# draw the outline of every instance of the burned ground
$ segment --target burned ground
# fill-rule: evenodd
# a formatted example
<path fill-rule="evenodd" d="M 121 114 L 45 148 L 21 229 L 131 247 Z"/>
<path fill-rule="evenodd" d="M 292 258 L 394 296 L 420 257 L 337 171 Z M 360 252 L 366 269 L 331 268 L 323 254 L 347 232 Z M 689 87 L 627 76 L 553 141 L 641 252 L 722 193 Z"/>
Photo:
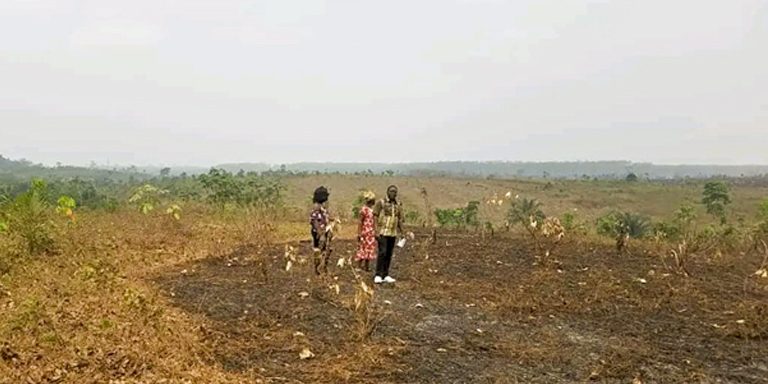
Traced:
<path fill-rule="evenodd" d="M 202 332 L 214 352 L 212 359 L 226 369 L 265 382 L 448 383 L 625 382 L 768 382 L 768 291 L 765 284 L 752 276 L 760 259 L 747 254 L 737 258 L 697 258 L 690 264 L 691 278 L 667 271 L 656 254 L 638 249 L 619 257 L 609 245 L 570 241 L 547 259 L 537 258 L 526 239 L 504 233 L 488 239 L 478 234 L 456 233 L 441 236 L 434 245 L 423 235 L 396 253 L 392 268 L 396 284 L 376 286 L 371 307 L 373 332 L 366 338 L 360 328 L 360 316 L 352 302 L 360 284 L 348 266 L 338 267 L 336 260 L 353 255 L 355 243 L 337 240 L 328 276 L 315 278 L 306 259 L 310 252 L 306 243 L 280 244 L 265 248 L 243 246 L 232 254 L 176 266 L 152 278 L 173 304 L 190 313 L 201 314 L 210 321 Z M 286 244 L 296 248 L 299 261 L 286 272 Z M 300 353 L 307 348 L 314 356 L 301 360 Z M 370 273 L 363 280 L 370 284 Z"/>

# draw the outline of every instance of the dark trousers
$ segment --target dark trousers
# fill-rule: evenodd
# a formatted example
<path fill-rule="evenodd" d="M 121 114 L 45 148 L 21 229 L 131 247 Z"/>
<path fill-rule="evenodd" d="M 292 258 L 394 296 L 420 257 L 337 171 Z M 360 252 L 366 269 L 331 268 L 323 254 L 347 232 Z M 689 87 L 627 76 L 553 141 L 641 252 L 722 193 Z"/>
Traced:
<path fill-rule="evenodd" d="M 389 275 L 389 269 L 396 241 L 396 237 L 392 236 L 380 236 L 378 239 L 378 253 L 376 269 L 376 276 L 385 277 Z"/>
<path fill-rule="evenodd" d="M 314 227 L 311 228 L 311 232 L 313 243 L 313 248 L 319 248 L 320 246 L 320 237 L 318 233 Z"/>

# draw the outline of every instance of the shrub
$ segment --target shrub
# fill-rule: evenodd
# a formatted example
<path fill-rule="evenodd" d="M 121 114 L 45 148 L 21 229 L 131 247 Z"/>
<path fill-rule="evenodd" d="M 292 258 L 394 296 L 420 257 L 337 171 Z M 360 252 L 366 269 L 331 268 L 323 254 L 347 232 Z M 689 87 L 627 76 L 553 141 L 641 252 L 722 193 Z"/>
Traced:
<path fill-rule="evenodd" d="M 758 211 L 758 231 L 764 235 L 768 235 L 768 197 L 760 203 Z"/>
<path fill-rule="evenodd" d="M 3 212 L 3 208 L 7 206 L 9 200 L 6 195 L 0 194 L 0 234 L 1 234 L 8 231 L 8 223 L 6 218 L 4 217 L 6 216 Z"/>
<path fill-rule="evenodd" d="M 535 228 L 544 220 L 545 215 L 541 209 L 542 205 L 540 202 L 534 199 L 521 198 L 513 202 L 508 215 L 509 221 L 512 225 L 517 224 L 527 227 L 531 226 Z"/>
<path fill-rule="evenodd" d="M 434 212 L 439 226 L 441 227 L 445 227 L 449 225 L 454 222 L 454 209 L 444 209 L 436 208 Z"/>
<path fill-rule="evenodd" d="M 113 197 L 108 197 L 103 203 L 101 207 L 107 211 L 112 213 L 116 212 L 120 205 L 120 203 L 117 199 Z"/>
<path fill-rule="evenodd" d="M 467 207 L 451 209 L 435 209 L 434 213 L 437 219 L 438 223 L 441 227 L 452 226 L 462 228 L 469 225 L 475 227 L 479 226 L 478 214 L 480 202 L 478 201 L 472 201 L 467 204 Z"/>
<path fill-rule="evenodd" d="M 470 201 L 464 209 L 464 221 L 466 225 L 474 226 L 475 227 L 479 226 L 478 216 L 479 212 L 479 208 L 480 202 L 478 201 Z"/>
<path fill-rule="evenodd" d="M 522 198 L 513 202 L 508 215 L 508 220 L 511 225 L 521 225 L 527 232 L 535 244 L 537 249 L 539 248 L 539 243 L 537 237 L 537 233 L 540 229 L 546 217 L 541 209 L 542 205 L 541 203 L 534 199 Z"/>
<path fill-rule="evenodd" d="M 664 239 L 677 241 L 682 239 L 686 239 L 690 241 L 694 233 L 694 228 L 693 228 L 696 216 L 694 207 L 689 204 L 682 204 L 674 213 L 674 217 L 672 221 L 668 222 L 660 222 L 653 224 L 653 234 L 658 239 Z"/>
<path fill-rule="evenodd" d="M 129 203 L 136 205 L 141 213 L 147 214 L 152 211 L 155 207 L 160 205 L 162 196 L 169 192 L 149 184 L 146 184 L 138 188 L 137 188 L 129 199 Z"/>
<path fill-rule="evenodd" d="M 687 226 L 692 224 L 696 218 L 695 207 L 689 204 L 682 204 L 675 212 L 675 220 L 679 223 Z"/>
<path fill-rule="evenodd" d="M 612 212 L 605 215 L 598 217 L 596 221 L 596 231 L 599 235 L 608 236 L 614 237 L 618 235 L 618 213 Z"/>
<path fill-rule="evenodd" d="M 72 221 L 75 222 L 74 210 L 76 206 L 76 203 L 74 199 L 68 196 L 60 196 L 57 202 L 56 212 L 61 215 L 67 217 Z"/>
<path fill-rule="evenodd" d="M 18 196 L 13 201 L 7 200 L 2 208 L 2 214 L 7 232 L 21 239 L 26 251 L 30 254 L 39 254 L 54 251 L 54 241 L 53 237 L 55 228 L 52 218 L 50 207 L 45 199 L 47 184 L 41 180 L 33 180 L 28 191 Z"/>
<path fill-rule="evenodd" d="M 706 207 L 707 213 L 720 220 L 721 224 L 726 223 L 726 206 L 731 203 L 728 185 L 721 181 L 707 182 L 704 187 L 702 202 Z"/>
<path fill-rule="evenodd" d="M 573 230 L 575 226 L 575 216 L 572 212 L 567 212 L 563 214 L 563 216 L 561 222 L 563 226 L 566 230 Z"/>
<path fill-rule="evenodd" d="M 91 181 L 86 181 L 75 177 L 74 179 L 66 181 L 53 183 L 49 185 L 49 202 L 53 203 L 55 198 L 63 195 L 71 197 L 75 202 L 77 206 L 93 208 L 98 208 L 103 206 L 108 197 L 99 191 L 95 183 Z"/>
<path fill-rule="evenodd" d="M 415 211 L 411 210 L 405 213 L 405 220 L 406 222 L 411 224 L 416 223 L 420 220 L 420 215 L 418 211 Z"/>
<path fill-rule="evenodd" d="M 624 235 L 634 238 L 643 238 L 649 234 L 651 227 L 651 223 L 649 219 L 643 216 L 637 214 L 626 212 L 612 212 L 597 219 L 597 230 L 598 234 L 614 237 Z"/>
<path fill-rule="evenodd" d="M 176 221 L 179 221 L 181 218 L 181 214 L 182 210 L 180 206 L 176 204 L 171 204 L 166 210 L 166 215 L 167 215 Z"/>
<path fill-rule="evenodd" d="M 662 222 L 658 222 L 653 224 L 653 233 L 656 238 L 661 239 L 669 239 L 671 240 L 678 239 L 681 235 L 680 227 L 675 223 Z"/>
<path fill-rule="evenodd" d="M 207 199 L 212 203 L 222 207 L 230 204 L 245 206 L 266 208 L 278 206 L 282 203 L 282 191 L 286 188 L 276 179 L 270 178 L 253 173 L 234 175 L 224 170 L 218 169 L 211 169 L 208 174 L 199 175 L 198 179 L 207 193 Z"/>

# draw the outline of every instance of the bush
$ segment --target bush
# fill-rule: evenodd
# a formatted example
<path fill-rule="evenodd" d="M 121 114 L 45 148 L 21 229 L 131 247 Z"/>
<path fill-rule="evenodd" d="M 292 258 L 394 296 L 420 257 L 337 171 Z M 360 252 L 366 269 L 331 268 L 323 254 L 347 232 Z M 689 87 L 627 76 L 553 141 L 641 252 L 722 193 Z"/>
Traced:
<path fill-rule="evenodd" d="M 574 229 L 575 225 L 575 216 L 572 212 L 567 212 L 563 214 L 563 216 L 561 222 L 564 228 L 569 231 Z"/>
<path fill-rule="evenodd" d="M 596 232 L 600 235 L 614 237 L 618 235 L 618 213 L 612 211 L 611 213 L 598 217 L 596 221 Z"/>
<path fill-rule="evenodd" d="M 437 219 L 439 225 L 442 227 L 450 226 L 461 227 L 464 225 L 464 218 L 465 214 L 463 208 L 447 209 L 441 209 L 437 208 L 439 209 L 435 209 L 435 215 Z"/>
<path fill-rule="evenodd" d="M 452 226 L 462 228 L 466 226 L 472 226 L 477 227 L 480 225 L 478 220 L 479 206 L 480 205 L 479 201 L 472 201 L 467 204 L 467 207 L 451 209 L 435 209 L 434 213 L 437 219 L 438 223 L 441 227 Z"/>
<path fill-rule="evenodd" d="M 470 201 L 464 209 L 464 221 L 467 225 L 475 227 L 479 226 L 478 216 L 480 203 L 479 201 Z"/>
<path fill-rule="evenodd" d="M 653 232 L 656 237 L 663 239 L 675 240 L 680 238 L 681 234 L 680 227 L 675 223 L 662 222 L 658 222 L 653 225 Z"/>
<path fill-rule="evenodd" d="M 455 209 L 444 209 L 436 208 L 434 212 L 439 226 L 441 227 L 445 227 L 453 223 L 454 223 L 454 217 Z"/>
<path fill-rule="evenodd" d="M 534 228 L 545 219 L 545 215 L 541 209 L 542 205 L 540 202 L 535 199 L 522 198 L 513 202 L 508 215 L 509 221 L 512 224 L 518 224 L 524 227 L 528 227 L 535 223 Z"/>
<path fill-rule="evenodd" d="M 120 206 L 120 202 L 114 197 L 110 197 L 106 199 L 101 207 L 102 208 L 108 212 L 115 213 Z"/>
<path fill-rule="evenodd" d="M 74 211 L 76 207 L 76 203 L 74 199 L 68 196 L 61 196 L 57 201 L 56 212 L 61 215 L 67 217 L 73 221 L 75 220 Z"/>
<path fill-rule="evenodd" d="M 131 197 L 128 200 L 130 204 L 134 204 L 142 214 L 147 214 L 152 211 L 156 207 L 160 205 L 162 196 L 169 192 L 149 184 L 145 184 L 135 190 Z"/>
<path fill-rule="evenodd" d="M 641 238 L 647 236 L 651 227 L 651 223 L 649 219 L 643 216 L 626 212 L 620 215 L 620 226 L 631 238 Z"/>
<path fill-rule="evenodd" d="M 77 178 L 71 180 L 53 183 L 49 184 L 48 202 L 53 203 L 55 198 L 62 195 L 70 196 L 75 201 L 77 206 L 93 208 L 99 208 L 103 206 L 108 197 L 97 189 L 96 185 L 91 181 L 87 181 Z"/>
<path fill-rule="evenodd" d="M 685 233 L 692 231 L 692 226 L 695 221 L 696 217 L 695 209 L 692 205 L 688 204 L 682 204 L 675 213 L 675 223 L 680 231 L 680 232 Z"/>
<path fill-rule="evenodd" d="M 420 219 L 421 217 L 418 211 L 414 211 L 412 210 L 405 213 L 405 222 L 411 224 L 417 223 Z"/>
<path fill-rule="evenodd" d="M 546 217 L 541 209 L 542 205 L 541 203 L 534 199 L 522 198 L 513 202 L 508 215 L 508 222 L 512 225 L 520 225 L 524 228 L 536 245 L 537 250 L 540 246 L 537 236 L 537 232 L 541 229 Z"/>
<path fill-rule="evenodd" d="M 198 179 L 207 193 L 207 199 L 212 203 L 222 207 L 228 204 L 232 204 L 244 207 L 258 207 L 267 208 L 279 206 L 282 202 L 282 191 L 286 188 L 276 179 L 270 178 L 253 173 L 234 175 L 224 170 L 216 169 L 211 169 L 208 174 L 199 175 Z"/>
<path fill-rule="evenodd" d="M 597 219 L 597 232 L 602 235 L 614 237 L 621 235 L 627 235 L 632 238 L 642 238 L 647 236 L 651 228 L 651 223 L 648 218 L 637 214 L 626 212 L 612 212 Z"/>
<path fill-rule="evenodd" d="M 2 217 L 1 221 L 5 222 L 6 231 L 12 236 L 16 236 L 21 240 L 26 251 L 30 254 L 39 254 L 54 251 L 54 241 L 53 237 L 55 228 L 50 207 L 45 198 L 47 187 L 43 180 L 33 180 L 28 191 L 18 196 L 13 200 L 6 200 L 1 209 Z"/>
<path fill-rule="evenodd" d="M 694 224 L 696 216 L 694 207 L 689 204 L 683 204 L 674 212 L 674 219 L 670 222 L 660 222 L 653 224 L 653 234 L 658 239 L 664 239 L 677 241 L 682 239 L 686 239 L 690 240 L 694 234 Z"/>
<path fill-rule="evenodd" d="M 768 235 L 768 197 L 761 202 L 758 211 L 758 231 L 764 235 Z"/>
<path fill-rule="evenodd" d="M 720 220 L 721 224 L 726 223 L 726 206 L 731 203 L 728 185 L 720 181 L 706 183 L 704 187 L 702 203 L 706 206 L 707 213 Z"/>
<path fill-rule="evenodd" d="M 434 212 L 437 219 L 437 223 L 442 227 L 453 226 L 457 228 L 463 228 L 467 226 L 479 227 L 480 223 L 477 218 L 480 208 L 480 201 L 470 201 L 467 206 L 462 208 L 444 209 L 437 208 Z"/>

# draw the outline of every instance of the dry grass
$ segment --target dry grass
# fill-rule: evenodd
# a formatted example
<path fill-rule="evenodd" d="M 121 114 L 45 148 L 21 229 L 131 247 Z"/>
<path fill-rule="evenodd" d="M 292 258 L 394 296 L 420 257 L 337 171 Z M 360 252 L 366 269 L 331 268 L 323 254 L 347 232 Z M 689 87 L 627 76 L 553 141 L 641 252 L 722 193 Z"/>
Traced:
<path fill-rule="evenodd" d="M 126 212 L 116 215 L 85 213 L 60 241 L 61 254 L 17 262 L 10 273 L 2 278 L 3 295 L 0 299 L 0 339 L 4 355 L 0 362 L 0 383 L 45 382 L 98 383 L 124 379 L 128 382 L 157 382 L 165 377 L 178 381 L 236 383 L 243 377 L 227 373 L 213 362 L 209 345 L 203 342 L 206 320 L 176 309 L 144 278 L 159 268 L 186 261 L 227 254 L 233 248 L 245 242 L 261 246 L 253 234 L 266 241 L 268 232 L 254 221 L 242 220 L 215 221 L 203 213 L 191 224 L 169 222 L 165 217 L 150 217 Z"/>
<path fill-rule="evenodd" d="M 396 256 L 393 268 L 399 280 L 395 287 L 362 287 L 369 277 L 335 262 L 353 252 L 354 225 L 342 226 L 328 276 L 313 277 L 307 251 L 308 224 L 301 205 L 313 186 L 330 184 L 333 204 L 346 212 L 361 186 L 382 191 L 391 181 L 399 184 L 407 207 L 425 207 L 419 188 L 430 190 L 430 204 L 437 207 L 465 205 L 467 201 L 510 191 L 542 200 L 551 215 L 577 208 L 587 218 L 613 206 L 657 216 L 669 215 L 685 198 L 695 199 L 699 191 L 679 186 L 561 183 L 545 190 L 544 183 L 449 179 L 324 177 L 292 178 L 289 201 L 296 211 L 287 217 L 213 213 L 202 207 L 186 207 L 181 222 L 161 215 L 147 217 L 131 212 L 106 213 L 85 212 L 57 238 L 58 254 L 14 259 L 0 277 L 0 383 L 167 383 L 511 382 L 694 382 L 761 382 L 768 373 L 764 343 L 768 335 L 768 279 L 754 273 L 765 266 L 766 255 L 759 248 L 742 254 L 698 252 L 681 262 L 689 276 L 669 272 L 658 255 L 668 256 L 669 247 L 637 242 L 630 254 L 617 257 L 609 240 L 567 234 L 557 246 L 557 263 L 538 263 L 531 244 L 516 233 L 501 231 L 494 234 L 440 231 L 435 243 L 427 229 Z M 747 214 L 750 201 L 768 190 L 736 188 L 736 207 Z M 286 272 L 286 243 L 296 250 L 294 267 Z M 7 255 L 16 245 L 0 240 L 0 251 Z M 315 356 L 301 360 L 302 350 L 309 349 Z M 506 213 L 485 207 L 488 216 Z"/>
<path fill-rule="evenodd" d="M 617 210 L 640 213 L 655 219 L 670 219 L 677 208 L 684 202 L 696 204 L 701 201 L 704 182 L 692 182 L 688 184 L 670 185 L 655 183 L 629 183 L 618 181 L 603 181 L 593 182 L 558 180 L 491 180 L 438 177 L 402 177 L 330 175 L 287 178 L 289 206 L 302 215 L 309 205 L 308 200 L 313 189 L 320 185 L 328 186 L 331 193 L 331 209 L 347 219 L 351 214 L 352 204 L 361 189 L 369 189 L 381 196 L 389 184 L 399 185 L 401 197 L 407 210 L 416 210 L 425 218 L 425 206 L 421 193 L 423 187 L 429 192 L 430 205 L 434 208 L 456 208 L 465 206 L 471 200 L 485 202 L 495 195 L 503 199 L 507 192 L 524 197 L 535 198 L 544 204 L 544 211 L 549 215 L 559 216 L 566 212 L 575 213 L 578 219 L 590 221 L 607 212 Z M 731 207 L 735 215 L 741 215 L 749 220 L 755 216 L 759 202 L 768 194 L 768 186 L 744 186 L 738 185 L 731 188 L 733 203 Z M 489 220 L 497 224 L 501 224 L 509 206 L 495 207 L 483 204 L 480 215 L 482 220 Z M 699 220 L 703 222 L 709 220 L 703 209 L 698 209 Z"/>

